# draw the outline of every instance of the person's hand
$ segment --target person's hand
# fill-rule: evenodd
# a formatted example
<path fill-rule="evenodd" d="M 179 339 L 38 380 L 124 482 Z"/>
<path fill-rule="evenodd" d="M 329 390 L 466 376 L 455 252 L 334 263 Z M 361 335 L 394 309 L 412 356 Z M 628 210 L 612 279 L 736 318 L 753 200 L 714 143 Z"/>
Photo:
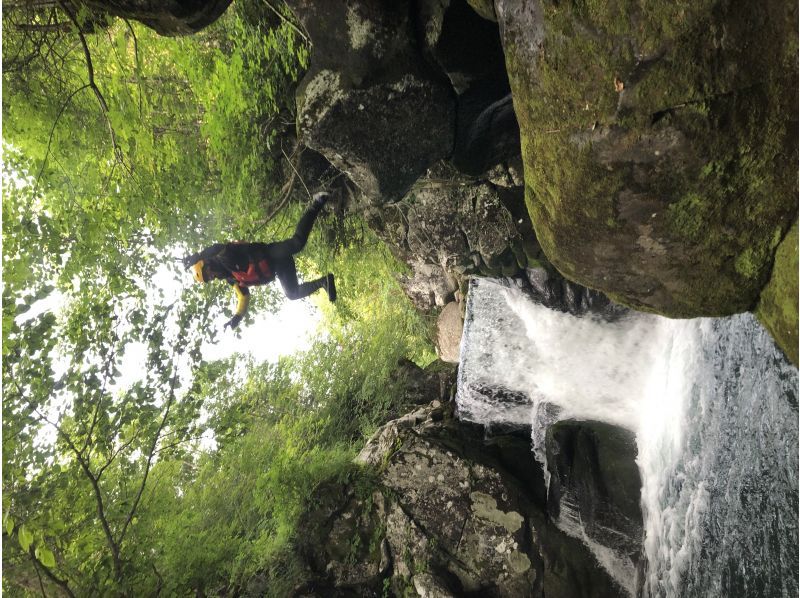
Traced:
<path fill-rule="evenodd" d="M 230 327 L 231 329 L 235 329 L 238 325 L 242 319 L 242 316 L 236 315 L 235 314 L 224 326 L 224 328 Z"/>

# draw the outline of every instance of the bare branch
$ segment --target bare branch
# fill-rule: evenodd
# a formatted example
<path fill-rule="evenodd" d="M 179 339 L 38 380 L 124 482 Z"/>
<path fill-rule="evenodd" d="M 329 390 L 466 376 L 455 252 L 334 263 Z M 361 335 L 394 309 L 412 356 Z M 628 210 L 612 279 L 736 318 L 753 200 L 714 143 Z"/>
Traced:
<path fill-rule="evenodd" d="M 299 35 L 308 43 L 311 44 L 310 40 L 308 36 L 305 32 L 301 31 L 299 27 L 286 17 L 282 14 L 267 0 L 263 0 L 265 5 L 283 22 L 291 28 Z"/>
<path fill-rule="evenodd" d="M 286 159 L 294 173 L 300 180 L 308 195 L 311 199 L 311 193 L 306 185 L 304 180 L 297 170 L 291 159 L 286 155 L 285 151 L 281 147 L 281 152 Z M 293 157 L 299 145 L 298 141 L 292 154 Z"/>
<path fill-rule="evenodd" d="M 85 37 L 81 30 L 80 24 L 71 9 L 62 0 L 58 0 L 58 4 L 71 20 L 74 26 L 82 46 L 86 62 L 88 73 L 89 86 L 92 90 L 100 105 L 101 109 L 109 130 L 112 144 L 117 161 L 124 165 L 124 155 L 117 141 L 115 131 L 109 117 L 109 111 L 107 103 L 94 78 L 94 69 L 90 51 Z"/>
<path fill-rule="evenodd" d="M 299 141 L 297 142 L 292 152 L 291 156 L 286 156 L 285 151 L 281 150 L 292 170 L 292 174 L 280 191 L 280 198 L 277 203 L 262 221 L 260 226 L 255 229 L 253 233 L 257 232 L 269 223 L 287 204 L 293 190 L 295 180 L 299 177 L 299 173 L 292 162 L 292 160 L 297 153 L 300 147 Z M 307 186 L 305 191 L 309 192 Z M 305 183 L 303 182 L 304 188 Z"/>

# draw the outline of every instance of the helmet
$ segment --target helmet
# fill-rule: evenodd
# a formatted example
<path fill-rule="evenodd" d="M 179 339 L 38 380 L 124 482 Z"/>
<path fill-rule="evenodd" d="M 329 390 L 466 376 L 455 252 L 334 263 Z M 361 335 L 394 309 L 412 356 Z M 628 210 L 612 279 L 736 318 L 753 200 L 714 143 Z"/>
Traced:
<path fill-rule="evenodd" d="M 193 273 L 195 280 L 200 283 L 207 282 L 204 280 L 203 271 L 204 261 L 199 259 L 196 263 L 191 266 L 191 269 Z"/>

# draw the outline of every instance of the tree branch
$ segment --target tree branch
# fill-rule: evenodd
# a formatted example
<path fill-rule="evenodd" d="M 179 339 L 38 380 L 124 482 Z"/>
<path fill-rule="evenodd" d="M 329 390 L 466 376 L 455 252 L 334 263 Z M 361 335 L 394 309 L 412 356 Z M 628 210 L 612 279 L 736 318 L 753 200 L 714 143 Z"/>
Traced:
<path fill-rule="evenodd" d="M 138 40 L 134 30 L 129 20 L 127 19 L 123 19 L 132 37 L 134 44 L 134 54 L 136 66 L 137 80 L 137 85 L 139 93 L 138 104 L 140 118 L 142 114 L 142 99 L 143 93 L 141 81 L 139 74 L 141 71 L 138 47 Z"/>
<path fill-rule="evenodd" d="M 279 212 L 286 206 L 293 190 L 295 180 L 300 176 L 292 161 L 300 146 L 299 142 L 296 142 L 295 146 L 290 157 L 286 155 L 282 148 L 281 150 L 284 156 L 291 167 L 292 173 L 288 181 L 283 186 L 280 191 L 280 198 L 275 206 L 262 221 L 260 225 L 252 233 L 256 233 L 269 223 L 275 216 Z M 304 186 L 308 193 L 308 189 L 303 181 Z"/>
<path fill-rule="evenodd" d="M 265 5 L 284 23 L 290 27 L 308 43 L 311 44 L 310 40 L 307 34 L 300 30 L 298 26 L 282 14 L 267 0 L 263 0 Z"/>
<path fill-rule="evenodd" d="M 51 421 L 36 410 L 37 415 L 44 421 L 52 425 L 75 455 L 82 470 L 89 481 L 94 493 L 97 512 L 108 544 L 112 554 L 116 579 L 120 580 L 122 576 L 122 565 L 120 557 L 120 549 L 119 544 L 115 541 L 106 515 L 104 502 L 98 482 L 98 478 L 92 473 L 88 463 L 81 452 L 74 443 L 69 435 L 57 424 Z"/>
<path fill-rule="evenodd" d="M 56 126 L 60 118 L 67 106 L 75 95 L 79 92 L 88 87 L 88 85 L 84 85 L 74 91 L 69 95 L 59 111 L 53 123 L 48 140 L 45 156 L 44 156 L 41 168 L 37 176 L 36 181 L 38 183 L 46 164 L 49 155 Z"/>
<path fill-rule="evenodd" d="M 75 598 L 75 595 L 70 588 L 67 581 L 59 578 L 35 556 L 35 548 L 31 545 L 28 552 L 33 563 L 38 577 L 39 575 L 38 567 L 41 567 L 47 577 L 57 585 L 63 589 L 68 596 Z M 43 585 L 41 587 L 42 595 L 45 596 Z M 41 576 L 39 579 L 41 585 Z"/>
<path fill-rule="evenodd" d="M 109 110 L 105 99 L 95 81 L 93 64 L 90 51 L 85 37 L 81 30 L 80 24 L 71 9 L 67 6 L 63 0 L 58 0 L 59 5 L 73 23 L 84 53 L 88 72 L 88 85 L 92 90 L 97 99 L 109 130 L 110 136 L 116 159 L 124 165 L 124 156 L 116 138 L 116 134 L 109 117 Z"/>
<path fill-rule="evenodd" d="M 170 411 L 175 399 L 175 389 L 178 377 L 175 372 L 170 381 L 170 394 L 159 426 L 155 434 L 150 448 L 144 473 L 138 491 L 119 536 L 120 545 L 135 514 L 145 488 L 154 457 L 155 457 L 157 445 L 168 419 Z"/>

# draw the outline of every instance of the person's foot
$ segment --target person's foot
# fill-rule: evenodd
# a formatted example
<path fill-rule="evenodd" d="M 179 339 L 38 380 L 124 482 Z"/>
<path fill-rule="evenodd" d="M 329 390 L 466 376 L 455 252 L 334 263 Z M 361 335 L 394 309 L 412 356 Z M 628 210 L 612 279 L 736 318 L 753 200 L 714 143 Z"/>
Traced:
<path fill-rule="evenodd" d="M 314 194 L 312 200 L 312 207 L 317 210 L 321 210 L 330 198 L 332 196 L 326 192 L 319 192 Z"/>
<path fill-rule="evenodd" d="M 330 302 L 336 302 L 336 290 L 334 278 L 333 274 L 329 273 L 326 278 L 325 288 L 327 292 Z"/>

